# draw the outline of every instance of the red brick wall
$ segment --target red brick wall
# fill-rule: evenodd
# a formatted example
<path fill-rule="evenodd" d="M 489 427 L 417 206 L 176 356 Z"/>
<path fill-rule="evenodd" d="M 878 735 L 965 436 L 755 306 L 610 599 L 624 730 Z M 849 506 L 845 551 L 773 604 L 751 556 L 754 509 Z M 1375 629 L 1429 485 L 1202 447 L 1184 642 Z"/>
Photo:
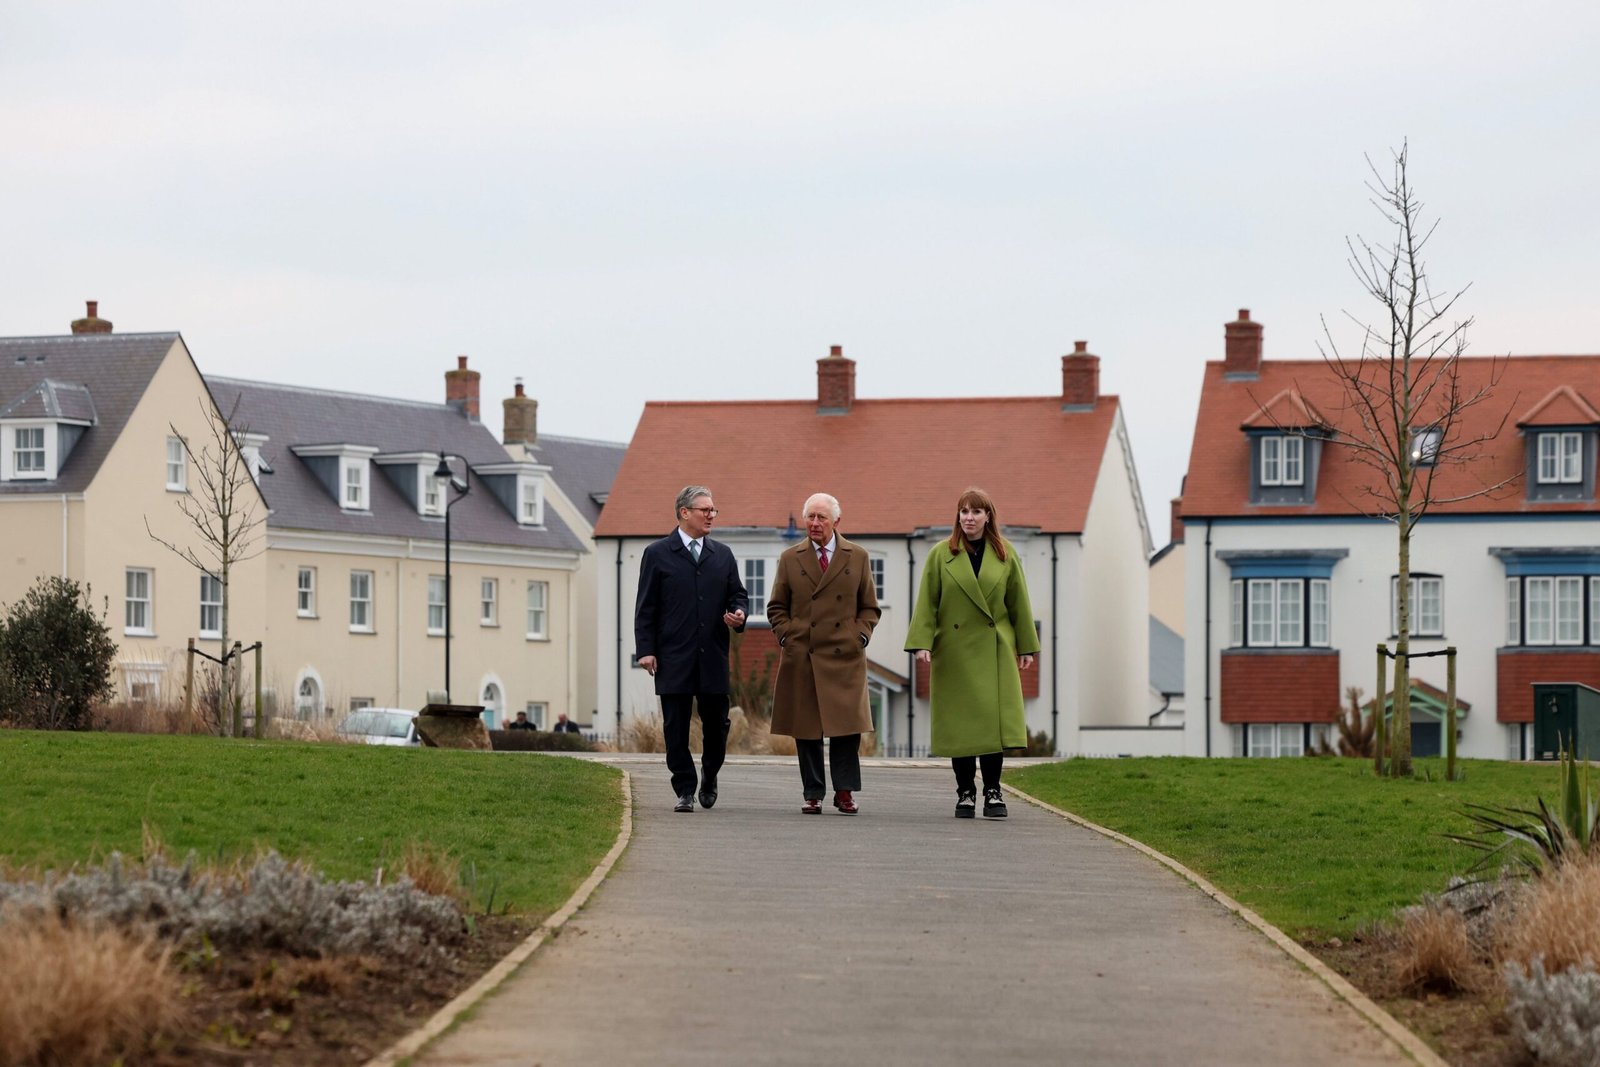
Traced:
<path fill-rule="evenodd" d="M 1087 352 L 1087 342 L 1077 341 L 1073 355 L 1062 356 L 1063 390 L 1062 400 L 1065 405 L 1083 405 L 1092 406 L 1098 401 L 1099 358 Z"/>
<path fill-rule="evenodd" d="M 1600 651 L 1575 649 L 1569 650 L 1544 649 L 1532 650 L 1501 649 L 1497 657 L 1497 721 L 1504 723 L 1530 723 L 1533 718 L 1532 684 L 1548 682 L 1578 682 L 1600 689 Z"/>
<path fill-rule="evenodd" d="M 479 421 L 480 375 L 478 371 L 467 369 L 467 356 L 458 356 L 458 368 L 445 371 L 447 403 L 457 405 L 473 423 Z"/>
<path fill-rule="evenodd" d="M 1309 650 L 1302 652 L 1229 650 L 1222 652 L 1220 718 L 1225 723 L 1290 722 L 1332 722 L 1340 712 L 1339 653 L 1335 650 Z"/>
<path fill-rule="evenodd" d="M 778 643 L 771 629 L 764 626 L 760 627 L 750 626 L 743 633 L 740 651 L 740 659 L 744 676 L 748 677 L 753 670 L 758 676 L 764 673 L 776 674 L 777 664 Z M 773 656 L 770 673 L 764 669 L 768 654 Z M 730 647 L 730 672 L 733 665 L 733 653 Z"/>
<path fill-rule="evenodd" d="M 1026 699 L 1039 697 L 1041 660 L 1037 655 L 1031 667 L 1021 672 L 1022 695 Z M 924 700 L 928 698 L 930 666 L 918 663 L 915 672 L 915 698 Z"/>
<path fill-rule="evenodd" d="M 830 356 L 817 361 L 818 375 L 818 408 L 850 410 L 855 396 L 855 362 L 842 356 L 842 346 L 832 346 Z"/>

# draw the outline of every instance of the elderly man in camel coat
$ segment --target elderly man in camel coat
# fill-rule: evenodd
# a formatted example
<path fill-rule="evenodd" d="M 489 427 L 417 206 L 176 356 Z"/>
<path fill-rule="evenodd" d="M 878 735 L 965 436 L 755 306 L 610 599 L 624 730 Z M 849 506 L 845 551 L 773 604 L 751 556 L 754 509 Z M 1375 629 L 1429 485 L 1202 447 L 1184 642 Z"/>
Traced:
<path fill-rule="evenodd" d="M 771 733 L 795 737 L 803 788 L 802 813 L 819 815 L 826 789 L 823 774 L 822 738 L 829 737 L 829 761 L 835 792 L 833 805 L 842 815 L 858 814 L 853 794 L 861 788 L 859 754 L 860 735 L 873 729 L 867 695 L 867 646 L 880 615 L 866 550 L 835 534 L 841 510 L 835 497 L 818 493 L 808 499 L 803 509 L 809 538 L 782 553 L 767 604 L 767 615 L 781 648 L 773 702 Z"/>

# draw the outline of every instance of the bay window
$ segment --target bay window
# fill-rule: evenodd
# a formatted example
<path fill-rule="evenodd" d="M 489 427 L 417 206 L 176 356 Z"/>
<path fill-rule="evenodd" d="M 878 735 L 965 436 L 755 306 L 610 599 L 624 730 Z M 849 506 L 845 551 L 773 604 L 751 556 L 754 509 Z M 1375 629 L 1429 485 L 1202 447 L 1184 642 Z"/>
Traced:
<path fill-rule="evenodd" d="M 1331 598 L 1328 578 L 1239 578 L 1232 582 L 1231 638 L 1234 647 L 1331 647 Z"/>

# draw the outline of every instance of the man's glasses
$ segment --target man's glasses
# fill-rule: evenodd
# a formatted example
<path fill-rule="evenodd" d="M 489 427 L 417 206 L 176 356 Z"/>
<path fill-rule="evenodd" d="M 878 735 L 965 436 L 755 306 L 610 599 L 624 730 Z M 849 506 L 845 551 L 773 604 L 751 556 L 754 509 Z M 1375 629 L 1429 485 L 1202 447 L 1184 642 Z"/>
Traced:
<path fill-rule="evenodd" d="M 715 518 L 718 514 L 718 509 L 705 507 L 691 507 L 685 509 L 691 511 L 700 512 L 708 518 Z"/>

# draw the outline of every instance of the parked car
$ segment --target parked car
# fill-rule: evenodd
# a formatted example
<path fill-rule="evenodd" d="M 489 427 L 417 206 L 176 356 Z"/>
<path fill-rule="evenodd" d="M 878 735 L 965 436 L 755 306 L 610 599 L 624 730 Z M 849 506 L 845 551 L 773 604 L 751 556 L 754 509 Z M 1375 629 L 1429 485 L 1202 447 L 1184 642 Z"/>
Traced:
<path fill-rule="evenodd" d="M 421 744 L 415 723 L 416 713 L 405 709 L 369 707 L 351 712 L 336 728 L 336 732 L 342 739 L 369 744 L 400 746 L 413 746 Z"/>

